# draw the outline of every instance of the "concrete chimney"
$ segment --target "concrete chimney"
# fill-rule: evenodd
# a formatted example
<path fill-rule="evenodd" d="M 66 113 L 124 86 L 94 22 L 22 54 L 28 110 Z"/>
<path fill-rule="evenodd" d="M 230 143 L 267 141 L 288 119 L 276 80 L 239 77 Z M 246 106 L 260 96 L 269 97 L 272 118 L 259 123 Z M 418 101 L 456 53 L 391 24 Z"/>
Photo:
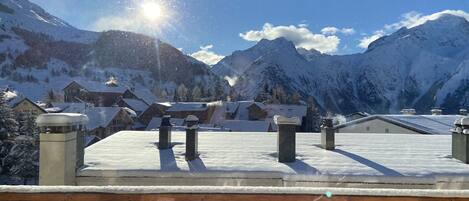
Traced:
<path fill-rule="evenodd" d="M 277 147 L 278 157 L 278 161 L 282 163 L 289 162 L 294 162 L 296 154 L 296 127 L 301 124 L 299 117 L 293 117 L 289 118 L 278 115 L 274 116 L 274 121 L 278 126 Z"/>
<path fill-rule="evenodd" d="M 199 130 L 198 124 L 199 120 L 196 116 L 192 115 L 190 115 L 185 119 L 186 123 L 186 147 L 185 160 L 188 161 L 195 160 L 198 156 L 198 128 Z"/>
<path fill-rule="evenodd" d="M 465 117 L 455 122 L 455 127 L 452 131 L 452 157 L 461 161 L 467 164 L 469 164 L 469 118 Z"/>
<path fill-rule="evenodd" d="M 83 164 L 84 149 L 83 136 L 82 130 L 88 121 L 87 115 L 66 113 L 52 113 L 39 115 L 36 121 L 41 130 L 40 137 L 39 185 L 75 185 L 76 169 L 80 168 Z"/>
<path fill-rule="evenodd" d="M 159 128 L 159 137 L 158 148 L 161 149 L 167 149 L 171 148 L 171 133 L 172 125 L 170 122 L 170 118 L 172 118 L 168 115 L 164 115 L 162 119 L 161 124 Z"/>
<path fill-rule="evenodd" d="M 460 109 L 459 112 L 460 115 L 467 116 L 467 113 L 468 115 L 467 109 Z"/>
<path fill-rule="evenodd" d="M 434 115 L 442 115 L 442 110 L 437 108 L 433 108 L 435 109 L 431 109 L 431 114 Z"/>
<path fill-rule="evenodd" d="M 323 123 L 321 126 L 321 145 L 324 149 L 329 150 L 334 150 L 335 148 L 335 131 L 333 127 L 333 120 L 331 119 L 324 119 Z"/>
<path fill-rule="evenodd" d="M 415 109 L 409 108 L 411 109 L 403 109 L 401 110 L 401 114 L 406 115 L 415 115 L 416 113 Z"/>

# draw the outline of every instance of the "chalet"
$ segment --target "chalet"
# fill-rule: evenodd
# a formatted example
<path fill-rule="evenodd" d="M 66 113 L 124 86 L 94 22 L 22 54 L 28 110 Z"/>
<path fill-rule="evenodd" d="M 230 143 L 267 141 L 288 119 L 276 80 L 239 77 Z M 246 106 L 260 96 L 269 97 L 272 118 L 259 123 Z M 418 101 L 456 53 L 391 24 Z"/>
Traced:
<path fill-rule="evenodd" d="M 126 90 L 123 95 L 123 98 L 128 99 L 138 99 L 144 102 L 148 105 L 150 105 L 158 100 L 156 96 L 149 90 L 145 88 L 140 88 L 142 89 L 134 89 Z"/>
<path fill-rule="evenodd" d="M 23 114 L 28 113 L 33 115 L 36 116 L 47 113 L 47 111 L 41 107 L 36 103 L 25 97 L 17 97 L 7 102 L 16 114 Z"/>
<path fill-rule="evenodd" d="M 460 115 L 372 115 L 338 125 L 335 128 L 337 133 L 390 133 L 413 134 L 450 134 L 450 130 L 453 126 L 453 122 L 463 117 Z"/>
<path fill-rule="evenodd" d="M 132 118 L 126 111 L 119 107 L 93 107 L 87 109 L 84 114 L 88 115 L 89 121 L 87 127 L 89 135 L 94 135 L 102 139 L 103 139 L 119 131 L 125 130 L 129 130 L 132 128 L 133 122 Z"/>
<path fill-rule="evenodd" d="M 77 81 L 71 81 L 67 86 L 63 88 L 64 96 L 64 102 L 85 102 L 94 104 L 95 106 L 106 107 L 112 106 L 117 100 L 119 100 L 128 89 L 129 88 L 123 87 L 110 85 L 106 85 L 102 83 L 93 82 Z"/>
<path fill-rule="evenodd" d="M 152 118 L 145 130 L 147 131 L 158 130 L 159 126 L 160 127 L 162 119 L 161 117 L 155 117 L 153 118 Z M 181 127 L 184 125 L 185 121 L 184 119 L 176 118 L 171 118 L 170 120 L 171 124 L 175 127 Z M 182 128 L 181 130 L 183 130 Z"/>
<path fill-rule="evenodd" d="M 189 115 L 193 115 L 197 117 L 198 117 L 200 122 L 206 122 L 208 121 L 210 117 L 208 104 L 203 102 L 177 102 L 175 103 L 171 103 L 171 106 L 166 110 L 166 114 L 170 115 L 173 118 L 185 118 Z"/>
<path fill-rule="evenodd" d="M 166 111 L 171 105 L 168 103 L 161 103 L 155 102 L 151 104 L 139 115 L 139 119 L 144 125 L 148 125 L 149 122 L 155 117 L 163 117 L 161 116 L 165 115 Z"/>
<path fill-rule="evenodd" d="M 123 98 L 116 102 L 116 104 L 120 107 L 126 107 L 131 109 L 136 112 L 137 117 L 138 116 L 146 110 L 149 106 L 147 103 L 139 99 L 131 99 Z"/>
<path fill-rule="evenodd" d="M 265 105 L 261 103 L 255 102 L 254 102 L 247 107 L 248 111 L 249 120 L 264 120 L 267 116 L 268 113 L 267 112 L 265 109 Z"/>
<path fill-rule="evenodd" d="M 352 113 L 345 116 L 346 122 L 352 121 L 358 119 L 369 116 L 369 114 L 365 112 L 354 112 L 356 113 Z"/>

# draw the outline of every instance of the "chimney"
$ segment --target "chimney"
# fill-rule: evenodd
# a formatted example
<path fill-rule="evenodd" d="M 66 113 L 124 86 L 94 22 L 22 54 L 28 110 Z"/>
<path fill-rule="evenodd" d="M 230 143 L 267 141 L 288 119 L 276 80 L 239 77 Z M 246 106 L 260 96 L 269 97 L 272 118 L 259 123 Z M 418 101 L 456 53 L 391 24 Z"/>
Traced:
<path fill-rule="evenodd" d="M 186 119 L 185 118 L 186 124 L 186 147 L 185 160 L 188 161 L 195 160 L 198 156 L 198 124 L 199 120 L 196 116 L 192 115 L 188 115 Z"/>
<path fill-rule="evenodd" d="M 296 128 L 300 123 L 300 119 L 297 117 L 293 117 L 289 118 L 278 115 L 274 115 L 274 122 L 278 125 L 277 148 L 278 158 L 278 162 L 284 163 L 287 162 L 294 162 L 296 154 Z"/>
<path fill-rule="evenodd" d="M 171 148 L 171 131 L 172 125 L 170 122 L 170 115 L 164 115 L 162 119 L 161 124 L 159 128 L 159 137 L 158 148 L 161 149 L 167 149 Z"/>
<path fill-rule="evenodd" d="M 468 113 L 466 109 L 460 109 L 459 112 L 460 115 L 467 116 Z"/>
<path fill-rule="evenodd" d="M 433 108 L 435 109 L 431 109 L 431 114 L 434 115 L 442 115 L 442 110 L 437 108 Z"/>
<path fill-rule="evenodd" d="M 455 127 L 452 131 L 452 157 L 461 161 L 467 164 L 469 164 L 469 118 L 465 117 L 455 121 Z"/>
<path fill-rule="evenodd" d="M 39 115 L 36 121 L 41 130 L 40 137 L 39 185 L 75 185 L 76 169 L 80 168 L 83 164 L 84 149 L 83 136 L 83 129 L 88 120 L 87 115 L 66 113 L 52 113 Z"/>
<path fill-rule="evenodd" d="M 329 119 L 324 119 L 323 123 L 321 126 L 321 145 L 324 149 L 329 150 L 334 150 L 335 148 L 335 131 L 333 127 L 333 120 L 328 118 Z"/>
<path fill-rule="evenodd" d="M 401 114 L 406 115 L 415 115 L 416 113 L 415 109 L 409 108 L 411 109 L 403 109 L 401 110 Z"/>

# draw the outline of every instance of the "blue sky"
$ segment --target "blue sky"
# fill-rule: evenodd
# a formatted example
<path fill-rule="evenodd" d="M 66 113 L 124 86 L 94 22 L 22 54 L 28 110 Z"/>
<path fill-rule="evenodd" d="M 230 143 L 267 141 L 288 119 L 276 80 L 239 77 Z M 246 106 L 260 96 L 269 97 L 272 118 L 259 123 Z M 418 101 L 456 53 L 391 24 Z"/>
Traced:
<path fill-rule="evenodd" d="M 52 14 L 61 18 L 78 28 L 98 31 L 110 29 L 123 29 L 156 36 L 189 54 L 198 52 L 201 59 L 212 59 L 212 63 L 225 55 L 229 55 L 234 51 L 248 48 L 261 38 L 270 38 L 280 36 L 287 36 L 299 47 L 314 48 L 326 53 L 335 54 L 350 54 L 364 51 L 367 43 L 380 36 L 391 33 L 397 29 L 419 19 L 444 10 L 456 10 L 469 11 L 469 1 L 465 0 L 359 0 L 329 0 L 325 1 L 303 0 L 288 1 L 284 0 L 108 0 L 104 1 L 88 0 L 32 0 Z M 142 16 L 142 5 L 150 1 L 154 1 L 161 5 L 162 15 L 156 20 L 149 20 Z"/>

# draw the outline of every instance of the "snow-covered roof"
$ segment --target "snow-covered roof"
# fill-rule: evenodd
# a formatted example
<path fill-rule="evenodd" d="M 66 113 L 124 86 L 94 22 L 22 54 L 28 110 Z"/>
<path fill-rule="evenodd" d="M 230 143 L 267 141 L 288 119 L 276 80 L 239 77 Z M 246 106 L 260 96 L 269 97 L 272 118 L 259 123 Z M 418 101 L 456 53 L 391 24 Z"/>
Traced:
<path fill-rule="evenodd" d="M 148 89 L 144 88 L 139 88 L 141 89 L 136 89 L 132 91 L 137 97 L 141 99 L 148 105 L 149 105 L 157 101 L 158 100 L 156 96 Z"/>
<path fill-rule="evenodd" d="M 307 106 L 303 105 L 296 105 L 276 104 L 265 104 L 265 109 L 268 113 L 268 117 L 272 117 L 276 115 L 280 115 L 286 117 L 299 117 L 301 121 L 301 118 L 306 116 L 307 110 Z"/>
<path fill-rule="evenodd" d="M 155 117 L 151 119 L 151 120 L 147 126 L 145 130 L 149 131 L 152 130 L 157 130 L 161 124 L 162 118 L 160 117 Z M 176 118 L 171 118 L 170 121 L 174 126 L 183 126 L 185 121 L 184 119 Z"/>
<path fill-rule="evenodd" d="M 239 105 L 238 107 L 238 111 L 236 113 L 235 119 L 240 120 L 249 120 L 249 111 L 250 110 L 246 109 L 254 103 L 254 101 L 238 101 Z"/>
<path fill-rule="evenodd" d="M 171 103 L 171 107 L 166 111 L 170 112 L 187 111 L 203 111 L 207 110 L 207 103 L 203 102 L 174 102 L 176 103 Z"/>
<path fill-rule="evenodd" d="M 121 131 L 87 148 L 85 152 L 85 167 L 78 174 L 82 176 L 110 176 L 114 177 L 139 176 L 192 177 L 199 175 L 205 177 L 240 177 L 240 175 L 250 175 L 255 178 L 279 178 L 289 181 L 320 183 L 330 182 L 336 185 L 343 182 L 372 183 L 392 183 L 398 185 L 408 183 L 429 183 L 434 184 L 439 181 L 455 178 L 459 181 L 467 181 L 469 177 L 469 166 L 451 157 L 451 135 L 421 135 L 403 134 L 398 137 L 394 134 L 353 134 L 341 133 L 336 135 L 336 151 L 327 151 L 317 146 L 321 143 L 320 134 L 314 133 L 296 133 L 296 161 L 291 163 L 279 163 L 276 158 L 277 148 L 277 133 L 199 132 L 198 144 L 201 158 L 194 162 L 188 162 L 184 160 L 185 146 L 185 132 L 173 132 L 172 139 L 175 145 L 171 150 L 159 150 L 156 145 L 157 137 L 154 132 L 131 131 Z"/>
<path fill-rule="evenodd" d="M 83 113 L 87 107 L 86 103 L 82 103 L 78 102 L 74 103 L 65 103 L 53 102 L 49 104 L 54 108 L 60 108 L 61 110 L 61 112 L 70 113 Z"/>
<path fill-rule="evenodd" d="M 268 132 L 269 130 L 270 122 L 266 121 L 258 121 L 238 120 L 225 120 L 217 124 L 218 127 L 221 127 L 229 129 L 232 131 L 245 132 Z"/>
<path fill-rule="evenodd" d="M 122 99 L 122 101 L 126 103 L 131 109 L 138 113 L 140 113 L 144 111 L 148 108 L 148 106 L 144 101 L 137 99 Z"/>
<path fill-rule="evenodd" d="M 239 107 L 239 103 L 237 102 L 225 102 L 224 104 L 225 108 L 225 112 L 228 113 L 235 113 L 235 112 L 238 108 Z"/>
<path fill-rule="evenodd" d="M 91 107 L 93 108 L 88 108 L 85 113 L 88 116 L 89 120 L 87 127 L 90 131 L 91 130 L 101 127 L 107 127 L 109 124 L 116 116 L 122 108 L 118 107 Z"/>
<path fill-rule="evenodd" d="M 78 80 L 74 80 L 65 87 L 66 88 L 67 87 L 74 82 L 78 84 L 90 92 L 105 93 L 124 93 L 127 89 L 128 91 L 128 87 L 118 86 L 113 87 L 109 86 L 108 86 L 104 83 L 97 82 L 91 81 Z"/>
<path fill-rule="evenodd" d="M 422 134 L 451 134 L 450 129 L 454 128 L 453 122 L 458 119 L 464 117 L 460 115 L 372 115 L 367 117 L 366 117 L 355 120 L 336 126 L 336 128 L 340 128 L 348 126 L 352 126 L 359 123 L 375 119 L 378 119 L 406 128 Z"/>

